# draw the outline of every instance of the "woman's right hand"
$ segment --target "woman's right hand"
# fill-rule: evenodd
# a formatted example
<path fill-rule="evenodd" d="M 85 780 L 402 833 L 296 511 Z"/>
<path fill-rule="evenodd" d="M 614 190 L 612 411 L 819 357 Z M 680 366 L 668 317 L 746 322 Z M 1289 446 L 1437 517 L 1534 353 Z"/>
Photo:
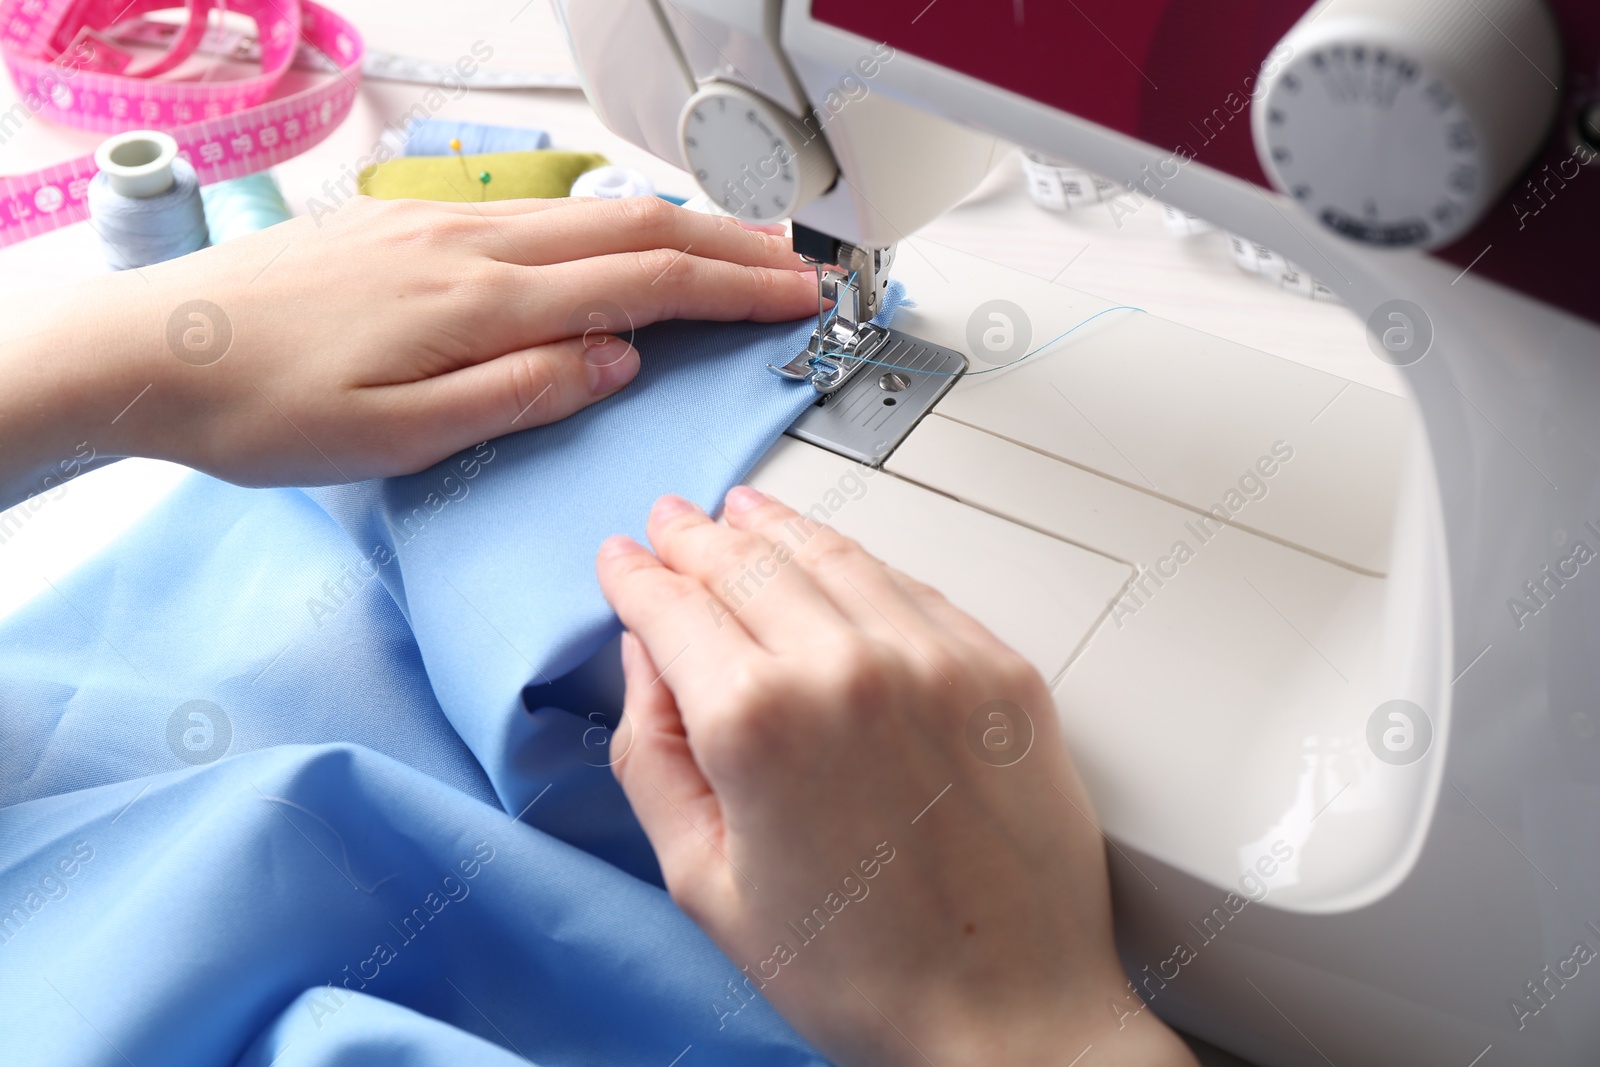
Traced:
<path fill-rule="evenodd" d="M 757 989 L 823 1052 L 841 1064 L 1063 1064 L 1093 1045 L 1089 1064 L 1194 1065 L 1182 1043 L 1132 997 L 1114 951 L 1104 847 L 1087 797 L 1060 735 L 1051 694 L 1031 665 L 935 591 L 881 564 L 853 542 L 748 487 L 729 493 L 724 527 L 678 497 L 660 499 L 648 520 L 653 553 L 623 537 L 606 542 L 597 561 L 603 590 L 625 624 L 626 709 L 616 772 L 659 857 L 671 895 L 751 978 L 744 989 L 705 991 L 725 1026 L 737 1026 L 742 1005 Z"/>

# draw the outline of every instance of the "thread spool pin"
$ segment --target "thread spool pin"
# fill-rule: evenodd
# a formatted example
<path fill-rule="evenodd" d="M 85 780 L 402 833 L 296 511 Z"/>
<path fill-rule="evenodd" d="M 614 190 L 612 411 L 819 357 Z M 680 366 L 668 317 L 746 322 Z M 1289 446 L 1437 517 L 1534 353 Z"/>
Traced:
<path fill-rule="evenodd" d="M 112 190 L 122 196 L 145 199 L 161 195 L 173 186 L 173 163 L 178 153 L 178 144 L 167 134 L 152 130 L 134 130 L 115 135 L 102 142 L 95 152 L 95 161 L 99 170 L 106 175 Z"/>

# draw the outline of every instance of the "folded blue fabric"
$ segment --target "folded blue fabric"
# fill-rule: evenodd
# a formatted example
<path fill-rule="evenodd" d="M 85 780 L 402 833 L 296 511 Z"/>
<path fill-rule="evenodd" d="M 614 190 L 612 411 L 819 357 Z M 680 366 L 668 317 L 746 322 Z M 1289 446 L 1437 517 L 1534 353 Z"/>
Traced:
<path fill-rule="evenodd" d="M 541 1064 L 667 1064 L 692 1044 L 694 1064 L 814 1064 L 822 1061 L 759 999 L 730 1016 L 743 977 L 660 891 L 653 857 L 607 768 L 609 728 L 619 709 L 611 642 L 618 628 L 592 576 L 595 549 L 616 531 L 640 536 L 653 497 L 674 490 L 711 509 L 814 396 L 764 370 L 802 345 L 810 323 L 776 326 L 668 323 L 640 331 L 641 377 L 621 394 L 561 423 L 496 440 L 413 477 L 315 491 L 241 489 L 197 475 L 102 555 L 0 625 L 0 1062 L 7 1064 L 492 1064 L 481 1041 Z"/>

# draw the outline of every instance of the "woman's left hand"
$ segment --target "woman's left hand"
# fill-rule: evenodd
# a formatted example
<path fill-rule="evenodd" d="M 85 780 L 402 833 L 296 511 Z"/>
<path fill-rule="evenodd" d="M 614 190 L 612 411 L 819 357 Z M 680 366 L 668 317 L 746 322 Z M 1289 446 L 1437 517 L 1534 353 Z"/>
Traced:
<path fill-rule="evenodd" d="M 0 367 L 9 385 L 0 405 L 0 500 L 89 447 L 96 456 L 136 455 L 170 459 L 241 484 L 319 484 L 414 472 L 476 442 L 564 417 L 623 388 L 637 372 L 640 358 L 624 338 L 633 329 L 664 318 L 782 321 L 816 313 L 816 277 L 781 234 L 678 208 L 661 200 L 536 200 L 451 204 L 355 198 L 321 220 L 304 217 L 167 263 L 102 277 L 52 298 L 38 293 L 0 319 Z"/>

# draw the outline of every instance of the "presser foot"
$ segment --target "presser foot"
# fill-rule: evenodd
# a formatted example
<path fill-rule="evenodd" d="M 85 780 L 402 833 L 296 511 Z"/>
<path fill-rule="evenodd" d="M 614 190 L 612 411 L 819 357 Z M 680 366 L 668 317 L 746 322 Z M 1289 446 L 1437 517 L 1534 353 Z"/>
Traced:
<path fill-rule="evenodd" d="M 826 395 L 844 386 L 858 372 L 863 360 L 870 360 L 882 347 L 888 335 L 887 329 L 869 321 L 879 312 L 888 282 L 887 272 L 893 261 L 893 249 L 863 249 L 852 245 L 835 243 L 828 254 L 848 263 L 848 268 L 811 259 L 817 274 L 818 292 L 817 326 L 804 349 L 784 365 L 768 364 L 768 369 L 787 380 L 808 381 L 818 393 Z"/>
<path fill-rule="evenodd" d="M 882 349 L 889 336 L 888 329 L 871 323 L 862 323 L 846 330 L 836 327 L 814 332 L 808 345 L 785 365 L 768 364 L 768 368 L 778 376 L 795 381 L 808 381 L 819 394 L 827 395 L 841 388 Z"/>

